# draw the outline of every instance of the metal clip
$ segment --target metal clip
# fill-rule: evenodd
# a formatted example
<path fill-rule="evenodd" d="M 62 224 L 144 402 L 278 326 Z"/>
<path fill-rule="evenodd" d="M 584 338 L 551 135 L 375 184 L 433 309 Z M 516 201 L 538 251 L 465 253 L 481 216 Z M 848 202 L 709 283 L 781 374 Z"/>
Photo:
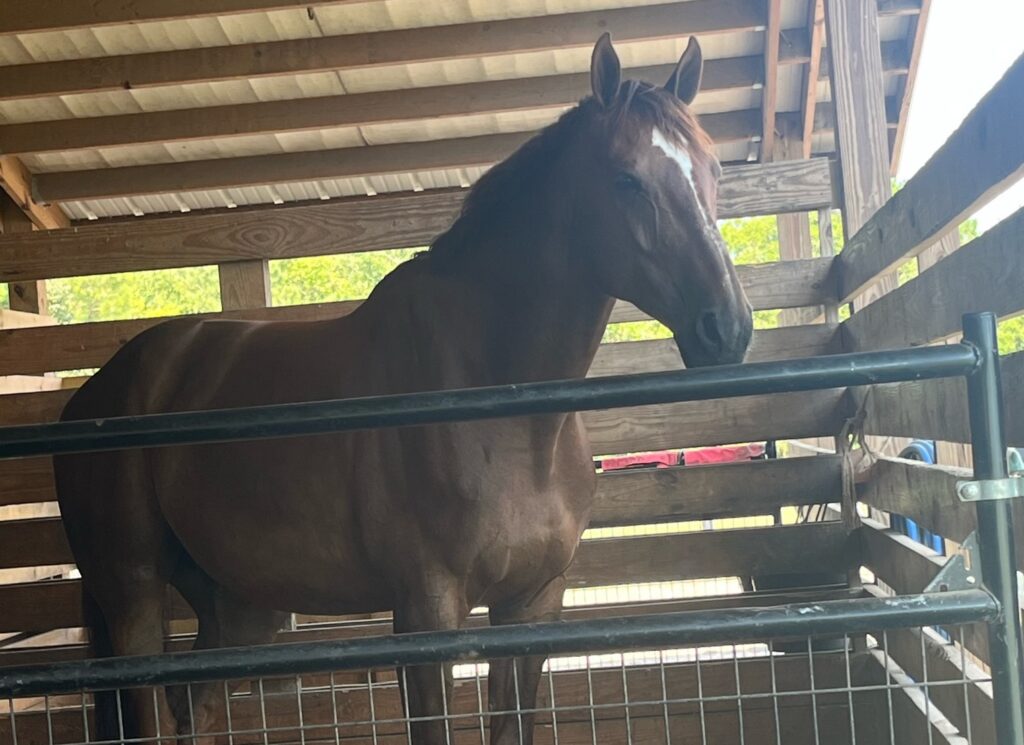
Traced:
<path fill-rule="evenodd" d="M 981 480 L 971 481 L 957 481 L 956 490 L 961 502 L 972 502 L 1010 499 L 1024 496 L 1024 478 L 1017 476 L 1013 476 L 1003 479 Z"/>
<path fill-rule="evenodd" d="M 976 588 L 980 586 L 980 578 L 976 567 L 977 545 L 976 535 L 973 531 L 959 547 L 958 551 L 949 558 L 932 581 L 925 587 L 925 592 L 941 592 Z"/>

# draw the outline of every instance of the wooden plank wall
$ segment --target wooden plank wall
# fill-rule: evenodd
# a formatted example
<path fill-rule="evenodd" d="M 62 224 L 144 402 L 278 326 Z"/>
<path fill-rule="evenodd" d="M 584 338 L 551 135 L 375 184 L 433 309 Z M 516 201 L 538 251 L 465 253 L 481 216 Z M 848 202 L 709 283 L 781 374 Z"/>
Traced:
<path fill-rule="evenodd" d="M 348 314 L 360 300 L 270 308 L 269 260 L 421 245 L 446 225 L 461 205 L 462 191 L 444 191 L 417 195 L 396 195 L 218 214 L 145 220 L 32 235 L 8 235 L 0 243 L 0 281 L 36 282 L 47 278 L 217 264 L 223 310 L 219 317 L 266 319 L 325 319 Z M 797 572 L 811 556 L 815 564 L 842 572 L 856 561 L 846 530 L 835 523 L 588 540 L 581 550 L 570 581 L 575 588 L 692 578 Z M 835 501 L 841 492 L 842 461 L 827 457 L 777 462 L 601 475 L 593 526 L 612 526 L 772 515 L 784 506 Z M 842 390 L 795 396 L 758 397 L 587 414 L 586 423 L 597 453 L 651 450 L 783 437 L 808 437 L 835 433 L 845 417 Z M 163 319 L 139 319 L 59 326 L 0 329 L 0 375 L 23 376 L 100 366 L 133 336 Z M 830 209 L 833 204 L 830 164 L 819 159 L 727 168 L 719 203 L 724 216 Z M 836 302 L 829 260 L 802 259 L 769 265 L 741 267 L 740 274 L 752 302 L 757 309 L 795 308 Z M 37 632 L 80 625 L 79 582 L 66 580 L 0 584 L 0 632 Z M 35 578 L 48 567 L 65 574 L 72 561 L 58 517 L 0 521 L 0 582 Z M 755 360 L 781 359 L 839 351 L 836 324 L 815 324 L 757 331 L 749 356 Z M 681 368 L 681 361 L 671 339 L 601 345 L 590 375 L 608 375 Z M 0 462 L 0 510 L 22 510 L 55 498 L 49 459 Z M 0 424 L 54 421 L 72 389 L 0 395 Z M 613 323 L 647 320 L 635 307 L 620 302 L 613 311 Z M 179 600 L 178 615 L 190 616 Z"/>

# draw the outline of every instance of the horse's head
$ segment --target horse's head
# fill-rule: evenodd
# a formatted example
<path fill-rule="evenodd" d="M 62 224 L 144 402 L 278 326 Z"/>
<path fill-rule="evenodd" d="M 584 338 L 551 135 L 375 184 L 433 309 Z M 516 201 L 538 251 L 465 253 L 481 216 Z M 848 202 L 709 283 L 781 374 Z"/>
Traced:
<path fill-rule="evenodd" d="M 702 67 L 701 51 L 693 38 L 664 87 L 620 79 L 620 62 L 606 33 L 594 48 L 591 71 L 593 97 L 581 103 L 586 124 L 573 149 L 577 170 L 573 187 L 579 240 L 577 257 L 603 292 L 633 303 L 671 329 L 687 367 L 738 362 L 743 360 L 752 334 L 752 312 L 716 222 L 716 197 L 720 168 L 709 136 L 702 130 L 688 107 L 699 89 Z"/>

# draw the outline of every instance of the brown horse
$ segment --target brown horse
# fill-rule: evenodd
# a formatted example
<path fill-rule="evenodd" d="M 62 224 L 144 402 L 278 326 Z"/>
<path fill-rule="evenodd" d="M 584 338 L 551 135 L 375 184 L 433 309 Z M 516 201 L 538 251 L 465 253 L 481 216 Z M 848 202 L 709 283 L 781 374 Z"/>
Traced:
<path fill-rule="evenodd" d="M 591 71 L 593 94 L 483 177 L 469 193 L 460 217 L 426 252 L 393 270 L 351 316 L 322 322 L 252 322 L 182 319 L 160 325 L 131 341 L 73 397 L 62 415 L 65 420 L 256 405 L 582 377 L 592 362 L 616 297 L 630 301 L 671 328 L 688 366 L 742 361 L 751 335 L 752 313 L 715 223 L 718 165 L 709 139 L 687 107 L 699 89 L 702 59 L 693 39 L 665 87 L 621 79 L 618 59 L 606 34 L 595 46 Z M 285 439 L 59 456 L 55 461 L 60 507 L 85 588 L 87 617 L 98 654 L 156 654 L 163 650 L 162 620 L 168 583 L 179 590 L 199 617 L 198 650 L 272 641 L 284 611 L 336 614 L 392 610 L 396 632 L 458 628 L 473 606 L 487 605 L 493 625 L 555 619 L 560 615 L 566 571 L 588 520 L 595 486 L 590 448 L 578 415 L 562 414 Z M 494 711 L 534 706 L 542 658 L 494 662 L 488 676 Z M 212 685 L 194 689 L 189 703 L 177 688 L 159 694 L 163 732 L 207 728 L 219 706 Z M 413 718 L 442 714 L 451 684 L 450 670 L 424 667 L 407 670 L 406 701 Z M 152 694 L 125 697 L 127 736 L 152 737 L 157 723 Z M 532 742 L 532 716 L 492 716 L 491 743 Z M 445 726 L 435 719 L 412 726 L 416 743 L 444 742 Z M 100 698 L 97 717 L 111 737 L 111 697 Z"/>

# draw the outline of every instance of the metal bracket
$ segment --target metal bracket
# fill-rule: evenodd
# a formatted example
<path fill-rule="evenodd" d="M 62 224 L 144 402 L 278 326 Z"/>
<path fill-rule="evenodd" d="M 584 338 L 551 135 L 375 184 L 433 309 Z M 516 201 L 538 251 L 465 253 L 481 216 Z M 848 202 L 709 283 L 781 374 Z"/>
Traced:
<path fill-rule="evenodd" d="M 1010 499 L 1024 496 L 1024 478 L 1017 476 L 1011 476 L 1004 479 L 981 480 L 971 481 L 957 481 L 956 490 L 961 502 L 972 502 Z"/>
<path fill-rule="evenodd" d="M 975 589 L 981 586 L 977 562 L 977 537 L 973 531 L 959 547 L 957 553 L 950 557 L 930 583 L 925 587 L 925 592 L 944 592 L 954 590 Z"/>

